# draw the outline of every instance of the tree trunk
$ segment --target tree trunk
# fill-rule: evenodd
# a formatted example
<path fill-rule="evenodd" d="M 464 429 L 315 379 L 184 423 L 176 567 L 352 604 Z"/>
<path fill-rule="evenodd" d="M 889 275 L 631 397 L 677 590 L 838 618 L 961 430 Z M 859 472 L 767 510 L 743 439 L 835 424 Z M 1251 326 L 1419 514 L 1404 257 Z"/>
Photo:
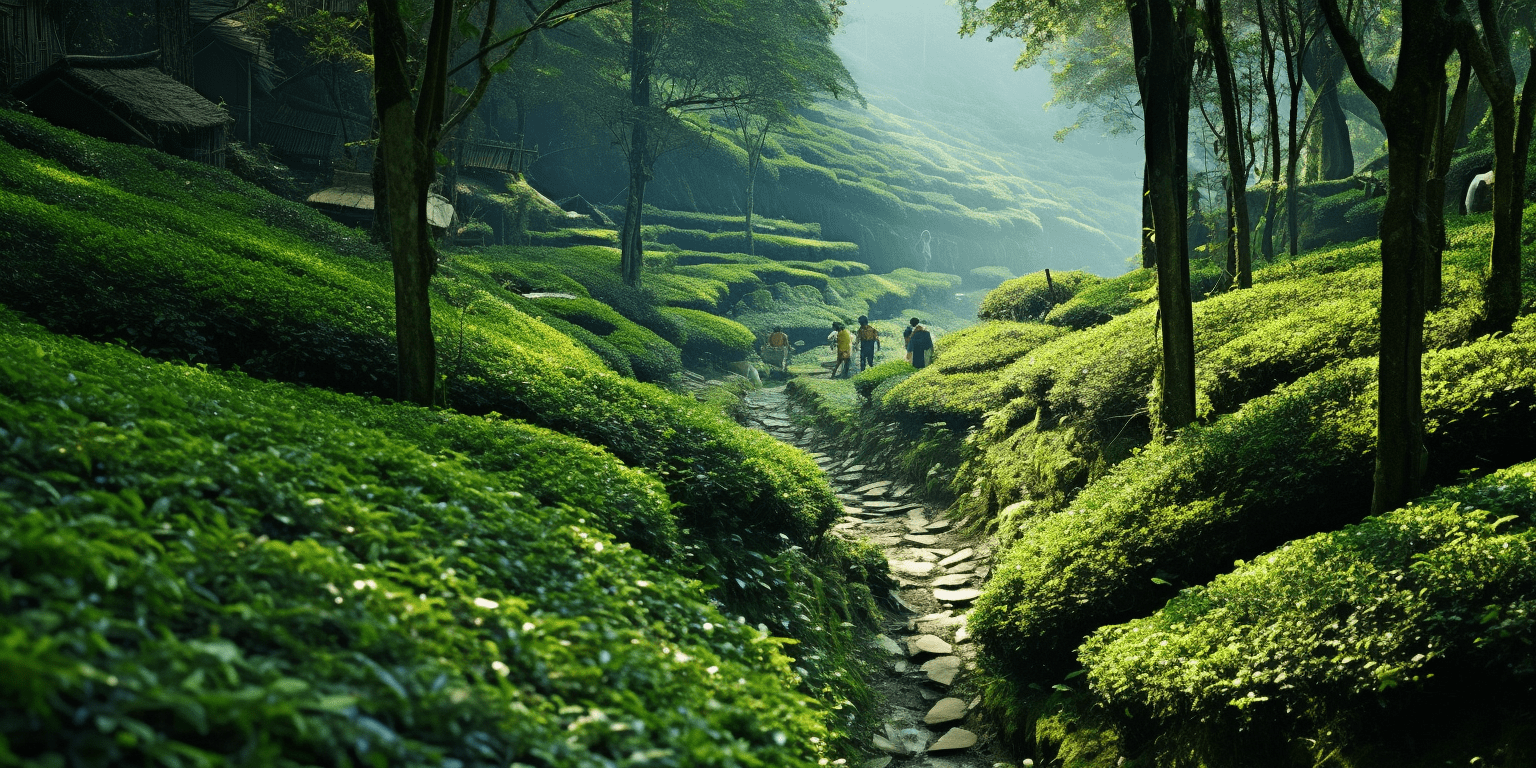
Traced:
<path fill-rule="evenodd" d="M 627 285 L 636 286 L 640 285 L 643 266 L 643 250 L 641 227 L 645 187 L 651 176 L 648 165 L 649 141 L 647 126 L 651 108 L 650 54 L 654 40 L 654 34 L 650 27 L 643 0 L 634 0 L 631 4 L 631 24 L 630 77 L 632 120 L 629 154 L 629 185 L 625 216 L 620 241 L 622 278 Z"/>
<path fill-rule="evenodd" d="M 1157 263 L 1157 250 L 1154 231 L 1150 191 L 1150 177 L 1147 170 L 1150 164 L 1144 163 L 1142 202 L 1141 254 L 1143 268 L 1154 268 Z"/>
<path fill-rule="evenodd" d="M 1137 60 L 1147 64 L 1137 72 L 1144 107 L 1147 181 L 1158 250 L 1158 290 L 1162 348 L 1160 380 L 1155 401 L 1154 427 L 1166 437 L 1195 420 L 1194 358 L 1187 233 L 1187 177 L 1189 93 L 1193 54 L 1193 37 L 1187 23 L 1187 7 L 1175 8 L 1174 0 L 1127 0 Z"/>
<path fill-rule="evenodd" d="M 155 0 L 156 24 L 160 49 L 160 69 L 166 74 L 181 83 L 190 86 L 194 86 L 194 76 L 190 0 Z"/>
<path fill-rule="evenodd" d="M 382 224 L 387 231 L 395 284 L 395 311 L 400 399 L 420 405 L 433 405 L 437 381 L 435 345 L 431 326 L 430 281 L 436 263 L 426 216 L 428 188 L 434 171 L 432 151 L 436 141 L 427 141 L 422 126 L 441 119 L 441 109 L 431 110 L 430 101 L 444 99 L 444 89 L 424 86 L 419 99 L 429 107 L 421 114 L 413 107 L 408 42 L 397 4 L 388 0 L 371 1 L 375 63 L 375 99 L 380 127 L 374 187 L 381 189 L 388 204 Z M 429 50 L 442 50 L 442 68 L 446 67 L 446 40 L 452 15 L 451 0 L 436 0 Z M 422 82 L 430 85 L 434 79 L 429 72 Z"/>
<path fill-rule="evenodd" d="M 1295 49 L 1302 32 L 1299 28 L 1291 30 L 1291 22 L 1282 15 L 1278 22 L 1283 51 L 1286 55 L 1286 68 L 1289 92 L 1288 139 L 1285 184 L 1285 202 L 1287 221 L 1288 252 L 1293 258 L 1299 253 L 1299 196 L 1297 188 L 1297 169 L 1300 139 L 1298 128 L 1300 89 L 1301 82 L 1299 57 Z"/>
<path fill-rule="evenodd" d="M 1524 186 L 1531 125 L 1531 77 L 1527 77 L 1519 105 L 1515 103 L 1513 76 L 1511 72 L 1507 82 L 1495 89 L 1485 79 L 1484 86 L 1490 97 L 1495 155 L 1493 201 L 1494 232 L 1489 262 L 1489 273 L 1483 288 L 1484 312 L 1481 330 L 1485 332 L 1509 332 L 1516 318 L 1522 301 L 1521 274 L 1521 230 L 1524 208 Z"/>
<path fill-rule="evenodd" d="M 1264 227 L 1261 245 L 1261 254 L 1266 261 L 1272 262 L 1274 257 L 1274 233 L 1277 223 L 1275 219 L 1278 209 L 1282 157 L 1278 98 L 1275 77 L 1276 53 L 1268 27 L 1263 1 L 1257 4 L 1260 33 L 1263 80 L 1268 106 L 1268 126 L 1271 154 L 1271 171 L 1269 175 L 1270 188 L 1265 200 Z"/>
<path fill-rule="evenodd" d="M 1232 239 L 1235 271 L 1230 273 L 1234 275 L 1237 287 L 1243 289 L 1252 288 L 1252 263 L 1247 201 L 1246 196 L 1248 170 L 1245 161 L 1236 82 L 1227 48 L 1223 26 L 1220 0 L 1207 0 L 1206 27 L 1216 77 L 1218 82 L 1226 144 L 1229 181 L 1229 219 L 1228 236 Z"/>
<path fill-rule="evenodd" d="M 1429 180 L 1428 198 L 1431 202 L 1427 209 L 1433 239 L 1425 268 L 1426 290 L 1426 306 L 1431 309 L 1440 307 L 1443 296 L 1443 253 L 1447 246 L 1444 205 L 1446 178 L 1459 135 L 1459 126 L 1463 122 L 1471 71 L 1470 65 L 1463 60 L 1456 89 L 1447 114 L 1439 126 L 1435 141 L 1436 152 Z M 1437 108 L 1436 116 L 1442 114 Z"/>
<path fill-rule="evenodd" d="M 1376 458 L 1371 514 L 1381 514 L 1402 506 L 1419 492 L 1425 467 L 1421 368 L 1425 286 L 1424 269 L 1432 242 L 1427 206 L 1441 203 L 1428 197 L 1430 166 L 1436 155 L 1436 127 L 1443 121 L 1438 109 L 1446 87 L 1444 66 L 1453 40 L 1451 25 L 1438 0 L 1404 0 L 1402 4 L 1403 36 L 1394 82 L 1390 90 L 1370 73 L 1358 44 L 1344 22 L 1335 0 L 1321 0 L 1329 27 L 1339 43 L 1355 81 L 1378 108 L 1387 131 L 1389 158 L 1388 192 L 1381 227 L 1382 279 Z"/>
<path fill-rule="evenodd" d="M 1319 34 L 1303 51 L 1303 76 L 1315 95 L 1320 147 L 1318 174 L 1318 180 L 1331 180 L 1347 178 L 1354 173 L 1354 161 L 1348 125 L 1338 92 L 1339 83 L 1344 73 L 1344 63 L 1331 37 Z"/>

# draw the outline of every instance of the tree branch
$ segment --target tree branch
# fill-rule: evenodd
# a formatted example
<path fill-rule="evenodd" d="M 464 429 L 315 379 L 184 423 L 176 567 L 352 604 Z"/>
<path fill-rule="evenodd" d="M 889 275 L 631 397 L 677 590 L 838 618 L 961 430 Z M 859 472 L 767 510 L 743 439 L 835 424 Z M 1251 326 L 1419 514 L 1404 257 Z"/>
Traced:
<path fill-rule="evenodd" d="M 625 0 L 602 0 L 591 5 L 557 16 L 553 15 L 575 0 L 557 0 L 537 15 L 528 27 L 510 34 L 503 39 L 490 43 L 483 43 L 480 49 L 471 57 L 451 68 L 448 73 L 450 77 L 472 64 L 479 62 L 496 50 L 510 43 L 520 46 L 530 33 L 542 29 L 552 29 L 592 11 L 617 4 Z M 512 51 L 501 57 L 498 62 L 507 60 L 516 50 L 515 46 Z M 532 4 L 528 3 L 531 11 Z"/>
<path fill-rule="evenodd" d="M 1341 13 L 1336 0 L 1318 0 L 1330 30 L 1343 56 L 1358 87 L 1377 106 L 1378 110 L 1385 110 L 1391 97 L 1391 91 L 1371 73 L 1366 63 L 1358 40 L 1349 29 Z"/>
<path fill-rule="evenodd" d="M 205 22 L 198 28 L 197 33 L 210 27 L 215 23 L 227 17 L 245 10 L 256 3 L 257 0 L 247 0 L 242 4 L 237 6 L 215 16 Z"/>

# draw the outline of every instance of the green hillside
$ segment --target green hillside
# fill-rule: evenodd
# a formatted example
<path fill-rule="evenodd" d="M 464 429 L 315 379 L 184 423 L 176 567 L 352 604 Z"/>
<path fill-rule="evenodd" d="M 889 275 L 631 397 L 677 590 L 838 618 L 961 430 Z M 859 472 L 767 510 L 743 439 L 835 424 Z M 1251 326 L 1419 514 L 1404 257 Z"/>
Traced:
<path fill-rule="evenodd" d="M 1147 407 L 1157 364 L 1155 284 L 1145 269 L 1109 280 L 1037 273 L 1005 283 L 982 301 L 982 324 L 940 337 L 936 363 L 920 371 L 892 362 L 848 382 L 797 384 L 800 395 L 859 440 L 886 441 L 887 429 L 899 429 L 898 454 L 911 479 L 941 484 L 973 526 L 994 530 L 1006 547 L 967 624 L 980 645 L 984 696 L 996 726 L 1023 752 L 1082 766 L 1110 766 L 1129 755 L 1146 766 L 1184 759 L 1227 766 L 1231 752 L 1286 754 L 1301 741 L 1356 764 L 1441 765 L 1525 740 L 1534 655 L 1520 637 L 1532 579 L 1529 470 L 1536 438 L 1536 326 L 1527 314 L 1508 335 L 1473 336 L 1491 227 L 1487 215 L 1454 219 L 1446 258 L 1445 300 L 1426 320 L 1423 377 L 1429 478 L 1441 488 L 1407 509 L 1367 519 L 1372 465 L 1380 265 L 1375 241 L 1321 249 L 1259 269 L 1252 290 L 1211 293 L 1210 263 L 1197 261 L 1194 318 L 1201 422 L 1165 442 L 1152 439 Z M 1526 254 L 1526 296 L 1536 286 Z"/>
<path fill-rule="evenodd" d="M 362 235 L 211 168 L 87 138 L 0 111 L 0 247 L 6 274 L 0 302 L 37 325 L 6 315 L 7 514 L 11 600 L 4 604 L 10 690 L 33 714 L 0 733 L 16 754 L 45 755 L 76 738 L 110 760 L 362 761 L 525 760 L 583 763 L 627 754 L 640 742 L 689 762 L 805 763 L 847 735 L 827 728 L 869 695 L 852 653 L 885 577 L 879 554 L 823 535 L 840 509 L 816 466 L 803 453 L 733 423 L 718 409 L 614 372 L 666 377 L 689 347 L 702 356 L 740 353 L 749 332 L 736 323 L 673 312 L 617 281 L 609 249 L 491 249 L 447 258 L 433 294 L 449 413 L 388 405 L 394 371 L 389 263 Z M 423 622 L 409 634 L 381 630 L 415 615 Z M 75 711 L 96 711 L 89 740 Z M 577 299 L 525 299 L 535 291 L 568 293 Z M 40 577 L 66 564 L 79 578 Z"/>

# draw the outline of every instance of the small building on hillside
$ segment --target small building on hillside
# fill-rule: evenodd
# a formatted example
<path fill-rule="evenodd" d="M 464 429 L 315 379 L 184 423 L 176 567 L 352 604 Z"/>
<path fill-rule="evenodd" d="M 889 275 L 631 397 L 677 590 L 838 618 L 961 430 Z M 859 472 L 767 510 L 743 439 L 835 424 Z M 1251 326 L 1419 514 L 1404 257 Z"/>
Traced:
<path fill-rule="evenodd" d="M 229 114 L 189 87 L 172 79 L 155 67 L 157 53 L 113 57 L 66 56 L 17 87 L 14 92 L 36 114 L 54 124 L 113 141 L 144 146 L 219 167 L 224 165 Z"/>
<path fill-rule="evenodd" d="M 251 33 L 244 21 L 229 17 L 219 17 L 229 9 L 216 0 L 199 0 L 192 5 L 192 17 L 196 31 L 193 42 L 195 78 L 195 89 L 215 104 L 222 104 L 233 118 L 232 128 L 236 138 L 249 144 L 260 134 L 257 117 L 263 112 L 263 101 L 269 99 L 278 73 L 271 48 L 265 40 Z"/>
<path fill-rule="evenodd" d="M 0 0 L 0 91 L 8 90 L 34 76 L 55 62 L 65 54 L 64 38 L 55 12 L 57 6 L 44 0 Z"/>
<path fill-rule="evenodd" d="M 342 224 L 355 227 L 371 227 L 375 212 L 375 198 L 371 175 L 366 173 L 335 171 L 332 186 L 308 196 L 306 203 Z M 427 219 L 434 233 L 441 236 L 452 223 L 455 215 L 453 206 L 448 199 L 435 193 L 430 193 L 427 205 Z"/>

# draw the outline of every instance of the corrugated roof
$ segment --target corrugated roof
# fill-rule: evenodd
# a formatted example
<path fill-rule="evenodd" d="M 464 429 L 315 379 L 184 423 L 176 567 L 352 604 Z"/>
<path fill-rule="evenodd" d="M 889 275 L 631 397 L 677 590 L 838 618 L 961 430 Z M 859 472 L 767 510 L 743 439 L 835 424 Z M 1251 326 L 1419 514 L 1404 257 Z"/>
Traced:
<path fill-rule="evenodd" d="M 192 89 L 164 74 L 154 64 L 158 52 L 129 56 L 108 57 L 90 56 L 66 56 L 17 88 L 16 93 L 24 100 L 52 79 L 60 79 L 106 105 L 123 108 L 139 119 L 173 131 L 196 130 L 224 125 L 232 120 L 227 112 Z"/>
<path fill-rule="evenodd" d="M 334 186 L 315 193 L 306 198 L 306 203 L 317 206 L 326 206 L 371 212 L 376 207 L 370 174 L 337 172 Z M 430 225 L 439 228 L 446 228 L 453 222 L 454 210 L 447 198 L 431 192 L 428 197 L 427 216 Z"/>

